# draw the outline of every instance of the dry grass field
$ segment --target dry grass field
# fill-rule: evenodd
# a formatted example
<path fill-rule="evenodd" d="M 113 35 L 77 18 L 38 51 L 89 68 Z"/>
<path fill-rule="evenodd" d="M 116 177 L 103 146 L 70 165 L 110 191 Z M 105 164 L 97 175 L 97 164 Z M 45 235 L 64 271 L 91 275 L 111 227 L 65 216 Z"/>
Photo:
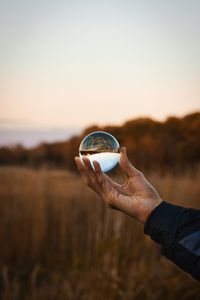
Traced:
<path fill-rule="evenodd" d="M 7 167 L 0 169 L 0 300 L 80 300 L 114 300 L 177 299 L 199 299 L 200 291 L 199 283 L 183 272 L 165 258 L 160 255 L 159 248 L 143 234 L 143 227 L 132 219 L 118 212 L 107 209 L 99 198 L 82 183 L 78 175 L 63 171 L 41 169 L 37 170 Z M 200 208 L 200 188 L 198 176 L 184 175 L 177 177 L 169 176 L 161 177 L 155 174 L 147 176 L 149 180 L 159 191 L 163 199 L 192 207 Z"/>

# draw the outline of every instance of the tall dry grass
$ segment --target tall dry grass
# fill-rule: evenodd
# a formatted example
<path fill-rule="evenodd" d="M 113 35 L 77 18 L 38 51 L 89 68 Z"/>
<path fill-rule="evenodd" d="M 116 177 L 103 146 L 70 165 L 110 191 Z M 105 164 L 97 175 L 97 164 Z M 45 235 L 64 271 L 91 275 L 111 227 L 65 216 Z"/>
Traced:
<path fill-rule="evenodd" d="M 120 299 L 126 300 L 147 299 L 199 299 L 200 291 L 199 283 L 183 272 L 161 255 L 158 247 L 144 235 L 142 226 L 121 213 L 107 209 L 96 195 L 83 184 L 78 176 L 64 171 L 48 170 L 33 171 L 35 170 L 16 168 L 0 168 L 0 299 L 5 300 L 42 300 L 81 299 L 85 300 Z M 184 176 L 178 177 L 167 176 L 163 177 L 154 174 L 147 177 L 161 194 L 164 199 L 193 207 L 200 207 L 200 190 L 198 177 Z"/>

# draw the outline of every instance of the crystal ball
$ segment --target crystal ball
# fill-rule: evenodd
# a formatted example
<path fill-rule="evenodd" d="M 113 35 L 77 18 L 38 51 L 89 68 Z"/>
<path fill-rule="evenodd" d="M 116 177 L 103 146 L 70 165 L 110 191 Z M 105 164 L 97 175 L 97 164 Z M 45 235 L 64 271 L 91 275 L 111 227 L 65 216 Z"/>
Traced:
<path fill-rule="evenodd" d="M 97 161 L 100 165 L 103 172 L 105 172 L 109 171 L 115 167 L 118 164 L 120 155 L 119 151 L 120 147 L 118 142 L 115 137 L 108 133 L 103 131 L 95 131 L 86 136 L 82 141 L 79 148 L 79 155 L 82 160 L 83 155 L 87 156 L 89 159 L 94 169 L 93 162 L 93 161 Z"/>

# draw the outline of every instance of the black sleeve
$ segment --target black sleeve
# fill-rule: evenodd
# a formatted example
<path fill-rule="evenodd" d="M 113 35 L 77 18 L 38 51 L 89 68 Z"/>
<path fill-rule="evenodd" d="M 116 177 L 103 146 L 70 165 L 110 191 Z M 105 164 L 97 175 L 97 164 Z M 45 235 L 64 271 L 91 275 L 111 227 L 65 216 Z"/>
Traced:
<path fill-rule="evenodd" d="M 189 273 L 198 280 L 200 280 L 200 210 L 186 208 L 168 203 L 164 201 L 154 209 L 146 221 L 144 229 L 144 233 L 150 236 L 154 241 L 158 243 L 162 246 L 161 250 L 164 255 L 185 271 Z"/>

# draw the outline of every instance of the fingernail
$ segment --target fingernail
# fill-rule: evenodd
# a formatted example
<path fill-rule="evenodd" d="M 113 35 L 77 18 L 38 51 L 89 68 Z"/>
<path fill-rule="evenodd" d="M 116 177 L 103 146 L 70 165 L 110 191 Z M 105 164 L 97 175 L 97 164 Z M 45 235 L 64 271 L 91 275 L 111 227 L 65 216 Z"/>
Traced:
<path fill-rule="evenodd" d="M 126 151 L 126 147 L 122 147 L 120 148 L 120 152 L 121 152 L 125 153 Z"/>

